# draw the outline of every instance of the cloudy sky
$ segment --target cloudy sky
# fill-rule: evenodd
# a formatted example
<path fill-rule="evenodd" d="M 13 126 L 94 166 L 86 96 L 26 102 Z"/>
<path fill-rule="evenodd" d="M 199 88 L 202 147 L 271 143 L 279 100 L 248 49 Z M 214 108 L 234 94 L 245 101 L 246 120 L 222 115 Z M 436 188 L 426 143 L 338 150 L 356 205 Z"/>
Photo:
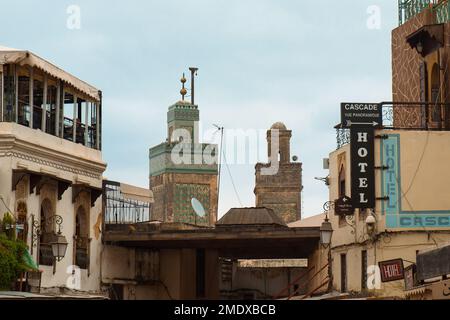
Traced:
<path fill-rule="evenodd" d="M 227 129 L 265 130 L 280 120 L 293 130 L 292 155 L 297 155 L 303 164 L 303 217 L 320 213 L 328 195 L 326 186 L 313 178 L 326 176 L 328 172 L 322 169 L 322 161 L 336 146 L 334 127 L 339 121 L 339 104 L 343 101 L 377 102 L 391 100 L 390 33 L 397 24 L 397 0 L 327 0 L 317 1 L 295 0 L 150 0 L 94 0 L 57 1 L 53 0 L 16 0 L 2 3 L 0 45 L 30 50 L 102 90 L 104 98 L 104 159 L 108 162 L 107 178 L 148 187 L 148 148 L 165 140 L 167 107 L 179 99 L 180 77 L 191 65 L 200 68 L 196 84 L 196 101 L 199 105 L 203 130 L 211 129 L 213 124 L 219 124 Z M 238 195 L 234 191 L 228 170 L 223 169 L 219 216 L 232 207 L 254 205 L 254 163 L 229 165 L 229 170 L 235 182 Z M 67 9 L 74 4 L 80 9 L 80 28 L 76 28 Z M 264 155 L 266 147 L 264 141 L 259 141 L 259 153 Z"/>

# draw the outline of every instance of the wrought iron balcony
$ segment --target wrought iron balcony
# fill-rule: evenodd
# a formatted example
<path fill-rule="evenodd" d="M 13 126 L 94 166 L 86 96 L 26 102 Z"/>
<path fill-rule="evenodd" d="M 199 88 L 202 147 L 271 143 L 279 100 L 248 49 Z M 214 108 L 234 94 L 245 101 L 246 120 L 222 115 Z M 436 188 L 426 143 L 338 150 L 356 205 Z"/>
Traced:
<path fill-rule="evenodd" d="M 445 23 L 450 21 L 450 4 L 448 0 L 399 0 L 399 24 L 401 25 L 405 23 L 415 16 L 419 14 L 428 8 L 432 9 L 434 15 L 436 19 L 436 24 Z"/>
<path fill-rule="evenodd" d="M 450 103 L 406 102 L 382 102 L 381 105 L 383 123 L 376 129 L 406 130 L 427 131 L 450 131 Z M 346 144 L 350 143 L 350 133 L 349 129 L 343 128 L 340 124 L 335 127 L 337 131 L 337 150 Z"/>

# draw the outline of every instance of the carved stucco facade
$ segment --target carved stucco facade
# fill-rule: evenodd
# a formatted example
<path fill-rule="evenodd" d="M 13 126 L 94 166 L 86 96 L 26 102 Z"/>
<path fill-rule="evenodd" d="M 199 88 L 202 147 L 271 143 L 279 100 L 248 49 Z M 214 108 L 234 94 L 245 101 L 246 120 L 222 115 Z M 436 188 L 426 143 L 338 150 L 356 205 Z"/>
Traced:
<path fill-rule="evenodd" d="M 432 86 L 439 90 L 439 102 L 447 102 L 450 100 L 448 87 L 450 87 L 449 78 L 450 52 L 449 48 L 450 44 L 450 23 L 443 24 L 443 47 L 423 57 L 407 42 L 407 37 L 413 34 L 424 26 L 436 24 L 436 17 L 430 9 L 426 9 L 421 13 L 415 16 L 405 23 L 392 31 L 392 97 L 394 102 L 434 102 L 436 97 L 432 97 Z M 394 120 L 394 126 L 398 128 L 411 127 L 419 128 L 424 127 L 426 123 L 425 106 L 418 104 L 414 106 L 402 107 L 396 107 L 393 112 Z M 429 106 L 428 126 L 432 128 L 440 125 L 434 120 L 430 122 L 430 118 L 433 113 L 433 106 Z M 439 67 L 437 83 L 433 84 L 433 68 L 435 65 Z M 441 110 L 442 114 L 446 114 L 443 125 L 450 125 L 450 116 L 447 110 Z"/>
<path fill-rule="evenodd" d="M 88 148 L 80 144 L 76 144 L 14 123 L 0 122 L 0 193 L 7 206 L 1 204 L 0 219 L 4 212 L 12 210 L 17 220 L 21 216 L 25 224 L 26 242 L 35 260 L 39 261 L 39 241 L 32 241 L 34 231 L 31 225 L 33 220 L 39 225 L 44 210 L 48 216 L 56 214 L 61 216 L 63 220 L 61 230 L 68 242 L 68 246 L 65 257 L 61 261 L 56 263 L 55 274 L 51 265 L 39 265 L 42 272 L 41 292 L 51 291 L 60 292 L 61 288 L 67 288 L 67 281 L 71 275 L 67 273 L 68 268 L 74 264 L 74 258 L 72 253 L 74 249 L 75 217 L 77 207 L 82 206 L 87 209 L 88 215 L 86 223 L 87 234 L 92 237 L 90 254 L 91 260 L 90 271 L 83 269 L 79 271 L 80 279 L 78 291 L 100 292 L 100 258 L 101 244 L 99 219 L 101 219 L 101 196 L 91 205 L 90 193 L 75 193 L 73 185 L 85 185 L 86 190 L 101 189 L 102 185 L 102 175 L 107 165 L 102 160 L 100 151 Z M 58 181 L 64 181 L 67 185 L 67 190 L 58 185 Z M 57 232 L 57 226 L 53 223 L 51 228 Z M 37 180 L 36 184 L 31 180 Z M 18 177 L 17 172 L 21 173 Z"/>
<path fill-rule="evenodd" d="M 393 101 L 400 102 L 416 102 L 420 101 L 420 70 L 421 56 L 406 42 L 406 37 L 430 22 L 432 17 L 428 11 L 425 11 L 416 16 L 403 25 L 397 28 L 392 31 L 392 85 Z"/>

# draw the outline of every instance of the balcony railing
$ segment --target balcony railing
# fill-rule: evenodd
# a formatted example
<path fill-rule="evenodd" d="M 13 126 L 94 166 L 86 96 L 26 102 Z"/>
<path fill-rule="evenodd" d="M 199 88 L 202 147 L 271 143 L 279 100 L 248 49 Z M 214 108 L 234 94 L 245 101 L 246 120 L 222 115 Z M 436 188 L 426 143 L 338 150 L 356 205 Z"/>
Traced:
<path fill-rule="evenodd" d="M 413 17 L 420 13 L 427 8 L 439 7 L 447 4 L 448 0 L 399 0 L 399 24 L 401 25 L 405 23 Z"/>
<path fill-rule="evenodd" d="M 131 224 L 142 223 L 151 221 L 150 212 L 150 208 L 151 204 L 148 202 L 129 199 L 124 197 L 121 190 L 120 183 L 111 181 L 104 181 L 103 186 L 105 210 L 104 211 L 104 220 L 106 225 L 121 224 Z"/>
<path fill-rule="evenodd" d="M 376 128 L 381 129 L 404 130 L 429 131 L 450 131 L 450 103 L 432 103 L 410 102 L 406 103 L 400 102 L 380 102 L 382 113 L 382 125 Z M 336 125 L 337 134 L 337 148 L 340 149 L 344 145 L 350 143 L 350 133 L 349 129 L 344 128 L 340 125 Z"/>
<path fill-rule="evenodd" d="M 435 12 L 436 18 L 436 23 L 441 24 L 441 23 L 445 23 L 450 21 L 450 2 L 446 0 L 445 1 L 441 1 L 437 4 L 434 6 L 433 11 Z"/>

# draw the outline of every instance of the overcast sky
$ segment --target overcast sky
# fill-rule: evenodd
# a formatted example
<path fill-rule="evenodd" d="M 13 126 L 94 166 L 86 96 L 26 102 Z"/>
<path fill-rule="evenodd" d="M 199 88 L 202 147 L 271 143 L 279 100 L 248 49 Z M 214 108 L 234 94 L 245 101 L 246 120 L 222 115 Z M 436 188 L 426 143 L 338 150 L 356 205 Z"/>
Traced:
<path fill-rule="evenodd" d="M 166 114 L 168 106 L 179 100 L 180 77 L 191 65 L 200 68 L 196 84 L 196 102 L 200 108 L 202 125 L 205 130 L 218 123 L 228 129 L 267 130 L 273 122 L 282 121 L 293 131 L 291 151 L 303 164 L 303 183 L 302 206 L 304 217 L 322 212 L 322 204 L 328 200 L 328 188 L 313 178 L 326 176 L 328 172 L 322 169 L 322 161 L 336 146 L 334 126 L 339 122 L 339 104 L 343 101 L 375 102 L 391 101 L 390 32 L 398 24 L 397 1 L 335 0 L 310 1 L 298 0 L 162 0 L 158 1 L 116 0 L 57 1 L 51 0 L 14 0 L 1 3 L 0 45 L 30 50 L 102 90 L 104 99 L 103 124 L 104 158 L 108 165 L 106 178 L 148 187 L 148 148 L 164 141 L 166 137 Z M 229 165 L 239 194 L 240 202 L 233 189 L 228 171 L 223 169 L 219 216 L 232 207 L 254 206 L 254 162 L 246 165 Z M 66 11 L 71 4 L 80 7 L 80 29 L 67 28 L 67 19 L 73 17 Z M 380 24 L 378 29 L 374 14 L 374 8 L 380 10 Z M 260 153 L 265 154 L 266 143 L 259 143 Z"/>

